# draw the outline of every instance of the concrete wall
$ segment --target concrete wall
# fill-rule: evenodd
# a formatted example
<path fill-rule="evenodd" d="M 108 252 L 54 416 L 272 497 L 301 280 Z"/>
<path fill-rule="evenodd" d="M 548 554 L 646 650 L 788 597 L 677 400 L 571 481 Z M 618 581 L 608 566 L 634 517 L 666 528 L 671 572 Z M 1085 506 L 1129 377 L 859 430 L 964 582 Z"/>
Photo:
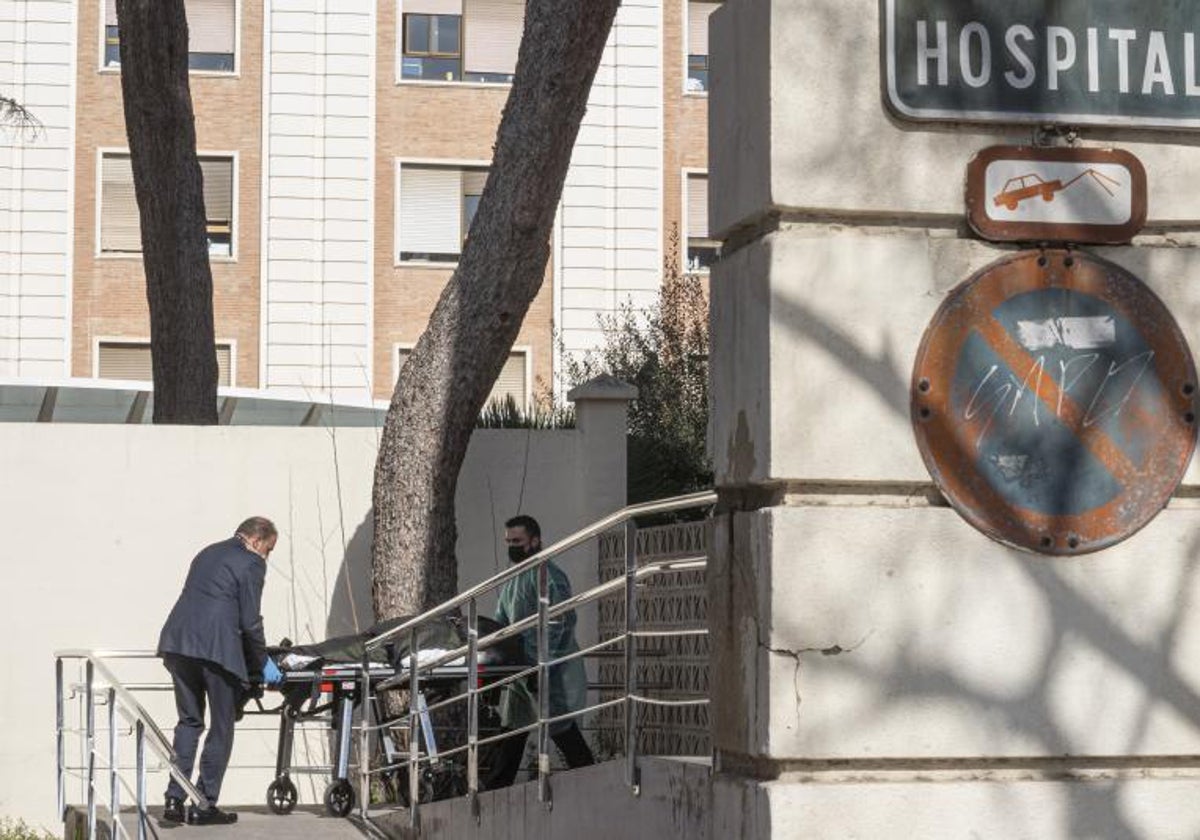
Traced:
<path fill-rule="evenodd" d="M 277 0 L 266 5 L 263 38 L 263 157 L 267 162 L 264 173 L 262 292 L 265 331 L 262 382 L 267 387 L 299 387 L 356 400 L 372 395 L 373 208 L 375 25 L 376 2 L 326 3 L 322 0 Z"/>
<path fill-rule="evenodd" d="M 910 428 L 908 383 L 920 338 L 946 293 L 977 270 L 1016 249 L 977 241 L 965 226 L 963 195 L 966 162 L 986 145 L 1031 142 L 1030 128 L 900 124 L 885 112 L 879 75 L 879 4 L 871 0 L 730 0 L 713 15 L 710 114 L 710 216 L 713 230 L 733 237 L 712 276 L 712 442 L 717 482 L 729 512 L 718 521 L 709 574 L 713 645 L 715 759 L 712 837 L 1184 838 L 1200 832 L 1200 814 L 1179 799 L 1200 774 L 1200 631 L 1195 464 L 1169 506 L 1141 532 L 1105 552 L 1065 560 L 1025 554 L 989 541 L 944 505 L 923 465 Z M 1130 247 L 1093 249 L 1141 277 L 1171 310 L 1193 347 L 1199 346 L 1200 198 L 1188 185 L 1200 162 L 1195 135 L 1087 131 L 1084 145 L 1119 145 L 1143 159 L 1150 179 L 1150 224 Z"/>
<path fill-rule="evenodd" d="M 41 127 L 27 132 L 8 125 L 0 129 L 0 376 L 59 377 L 66 374 L 70 347 L 72 189 L 74 142 L 75 4 L 69 0 L 0 1 L 0 39 L 5 45 L 0 60 L 0 90 L 26 107 Z"/>
<path fill-rule="evenodd" d="M 262 611 L 269 640 L 312 641 L 372 623 L 368 580 L 371 527 L 369 506 L 378 430 L 229 427 L 213 428 L 0 424 L 0 522 L 6 535 L 0 593 L 0 638 L 4 638 L 9 673 L 22 675 L 0 694 L 0 813 L 54 827 L 54 700 L 52 652 L 66 648 L 153 649 L 162 623 L 179 592 L 191 558 L 202 546 L 228 536 L 241 519 L 256 512 L 273 518 L 282 534 L 269 566 Z M 498 546 L 503 521 L 519 508 L 540 518 L 549 539 L 559 538 L 624 504 L 625 450 L 613 451 L 613 440 L 624 435 L 624 401 L 579 402 L 579 431 L 480 431 L 474 434 L 460 481 L 458 500 L 460 587 L 492 575 L 506 561 Z M 248 719 L 240 728 L 223 803 L 261 803 L 273 774 L 277 718 Z M 595 552 L 582 551 L 563 565 L 578 589 L 596 581 Z M 121 664 L 117 673 L 128 681 L 161 680 L 166 676 L 156 660 Z M 170 694 L 146 694 L 143 700 L 167 730 L 175 722 Z M 322 763 L 324 739 L 316 732 L 297 743 L 297 762 Z M 324 779 L 301 777 L 301 796 L 311 801 L 324 791 Z M 580 639 L 594 635 L 595 614 L 581 616 Z M 156 773 L 149 788 L 156 802 L 166 781 Z M 81 801 L 79 785 L 69 787 L 68 801 Z M 79 747 L 71 746 L 68 761 L 80 765 Z M 121 745 L 127 763 L 133 759 L 129 738 Z"/>

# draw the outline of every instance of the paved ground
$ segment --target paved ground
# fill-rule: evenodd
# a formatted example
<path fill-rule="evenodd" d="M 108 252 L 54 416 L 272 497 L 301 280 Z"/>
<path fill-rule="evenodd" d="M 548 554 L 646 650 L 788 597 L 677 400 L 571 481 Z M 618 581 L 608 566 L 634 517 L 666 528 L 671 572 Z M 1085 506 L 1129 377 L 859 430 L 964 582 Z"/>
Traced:
<path fill-rule="evenodd" d="M 277 816 L 262 808 L 234 808 L 240 816 L 238 822 L 228 826 L 189 826 L 162 822 L 159 818 L 161 807 L 152 807 L 146 833 L 148 840 L 284 840 L 319 837 L 323 840 L 361 840 L 368 836 L 350 820 L 330 817 L 321 809 L 298 808 L 288 816 Z M 133 840 L 137 838 L 137 814 L 122 811 L 121 822 L 127 836 Z M 83 813 L 84 830 L 72 833 L 69 819 L 67 835 L 68 840 L 86 837 L 86 815 Z M 108 826 L 102 822 L 98 825 L 97 840 L 109 840 Z M 107 819 L 106 810 L 102 816 Z"/>

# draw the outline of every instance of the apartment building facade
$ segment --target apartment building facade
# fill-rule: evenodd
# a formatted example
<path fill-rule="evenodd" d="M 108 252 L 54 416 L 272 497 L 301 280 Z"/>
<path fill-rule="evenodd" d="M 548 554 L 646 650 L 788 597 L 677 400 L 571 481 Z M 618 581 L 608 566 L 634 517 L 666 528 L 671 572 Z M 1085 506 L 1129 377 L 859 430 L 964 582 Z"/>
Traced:
<path fill-rule="evenodd" d="M 188 0 L 190 84 L 205 192 L 221 385 L 230 388 L 351 402 L 385 399 L 455 266 L 486 179 L 497 127 L 516 65 L 524 0 Z M 0 132 L 0 379 L 11 382 L 75 379 L 136 380 L 149 378 L 149 323 L 120 87 L 119 32 L 114 0 L 0 0 L 0 92 L 25 104 L 41 122 L 39 130 Z M 702 272 L 717 250 L 706 234 L 707 17 L 718 3 L 681 0 L 626 0 L 621 6 L 594 85 L 558 209 L 546 281 L 526 319 L 495 393 L 512 395 L 523 406 L 552 386 L 562 352 L 581 353 L 600 342 L 598 315 L 654 301 L 668 260 Z"/>

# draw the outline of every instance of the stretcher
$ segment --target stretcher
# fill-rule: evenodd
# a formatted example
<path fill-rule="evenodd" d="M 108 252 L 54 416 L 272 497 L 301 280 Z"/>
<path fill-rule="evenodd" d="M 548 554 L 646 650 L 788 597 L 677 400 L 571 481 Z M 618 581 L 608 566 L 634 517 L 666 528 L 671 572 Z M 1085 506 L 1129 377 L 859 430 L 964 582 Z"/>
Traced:
<path fill-rule="evenodd" d="M 299 796 L 291 774 L 299 769 L 292 764 L 295 729 L 299 722 L 328 720 L 332 733 L 333 760 L 323 802 L 331 816 L 347 817 L 355 805 L 356 793 L 349 777 L 354 713 L 362 707 L 363 676 L 365 667 L 370 698 L 369 717 L 373 722 L 387 724 L 380 696 L 383 691 L 409 688 L 408 668 L 412 658 L 406 643 L 379 650 L 364 666 L 365 641 L 404 621 L 398 618 L 354 636 L 338 637 L 314 645 L 269 647 L 269 653 L 283 672 L 282 701 L 277 708 L 266 709 L 259 700 L 257 714 L 278 714 L 280 719 L 275 774 L 267 789 L 267 806 L 278 815 L 292 812 Z M 460 660 L 418 673 L 418 727 L 423 755 L 435 760 L 423 763 L 419 782 L 420 802 L 466 793 L 465 771 L 461 761 L 437 761 L 439 736 L 426 709 L 431 703 L 464 692 L 469 668 Z M 387 797 L 406 805 L 409 791 L 406 744 L 403 749 L 393 736 L 390 726 L 378 728 L 376 760 L 391 769 L 379 775 Z M 416 657 L 418 664 L 461 645 L 462 632 L 456 621 L 447 619 L 445 625 L 422 632 Z M 526 665 L 502 661 L 511 646 L 481 653 L 478 671 L 480 688 L 526 669 Z M 498 730 L 499 722 L 493 705 L 500 699 L 484 694 L 480 702 L 481 738 Z M 465 732 L 443 731 L 443 739 L 465 741 Z M 490 632 L 481 620 L 480 633 Z"/>

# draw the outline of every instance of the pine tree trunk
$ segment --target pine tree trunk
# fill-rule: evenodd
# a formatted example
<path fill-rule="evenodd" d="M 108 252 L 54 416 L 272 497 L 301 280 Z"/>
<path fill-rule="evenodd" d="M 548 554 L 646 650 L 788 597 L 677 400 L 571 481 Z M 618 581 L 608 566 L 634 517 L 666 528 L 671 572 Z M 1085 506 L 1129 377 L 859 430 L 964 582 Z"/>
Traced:
<path fill-rule="evenodd" d="M 150 321 L 155 423 L 216 424 L 217 418 L 216 392 L 218 375 L 215 346 L 211 272 L 209 263 L 201 169 L 196 153 L 196 140 L 188 74 L 188 33 L 183 0 L 117 0 L 123 103 L 139 214 Z"/>
<path fill-rule="evenodd" d="M 472 429 L 544 278 L 556 209 L 587 99 L 620 0 L 528 0 L 515 80 L 501 120 L 491 171 L 459 265 L 441 296 L 427 328 L 401 370 L 385 422 L 375 474 L 374 495 L 373 600 L 377 619 L 418 612 L 455 595 L 457 589 L 455 488 Z"/>

